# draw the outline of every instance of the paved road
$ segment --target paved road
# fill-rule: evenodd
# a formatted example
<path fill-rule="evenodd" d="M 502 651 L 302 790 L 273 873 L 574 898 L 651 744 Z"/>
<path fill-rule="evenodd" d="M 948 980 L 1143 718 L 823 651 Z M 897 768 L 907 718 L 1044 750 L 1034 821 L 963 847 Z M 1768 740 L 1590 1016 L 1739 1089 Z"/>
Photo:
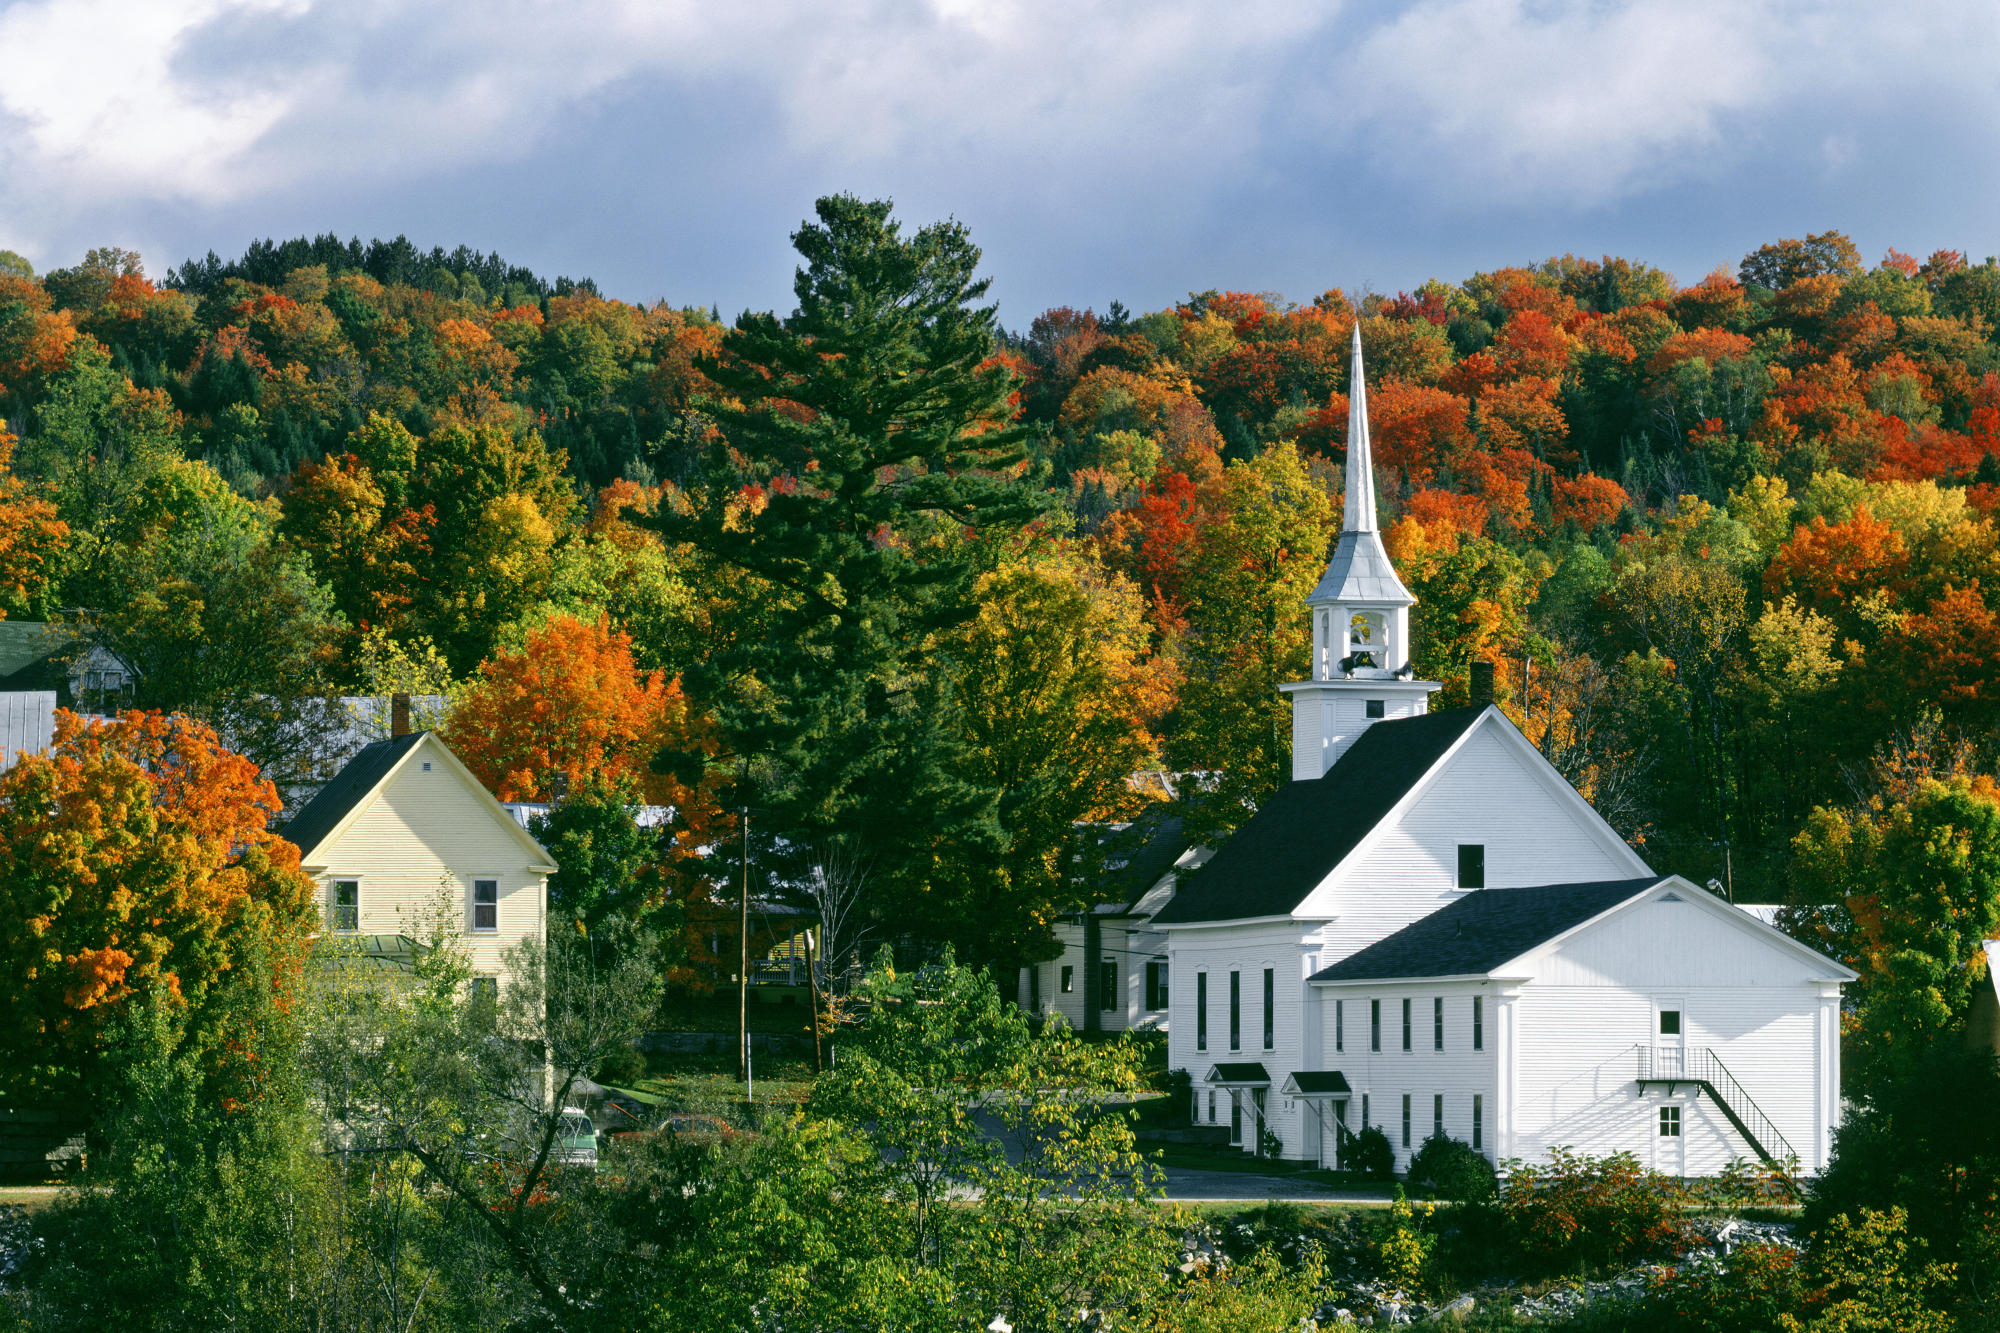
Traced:
<path fill-rule="evenodd" d="M 1165 1168 L 1165 1198 L 1171 1201 L 1260 1203 L 1275 1200 L 1314 1202 L 1384 1202 L 1386 1196 L 1381 1192 L 1339 1190 L 1295 1177 L 1262 1175 L 1248 1172 L 1219 1171 L 1169 1166 Z"/>

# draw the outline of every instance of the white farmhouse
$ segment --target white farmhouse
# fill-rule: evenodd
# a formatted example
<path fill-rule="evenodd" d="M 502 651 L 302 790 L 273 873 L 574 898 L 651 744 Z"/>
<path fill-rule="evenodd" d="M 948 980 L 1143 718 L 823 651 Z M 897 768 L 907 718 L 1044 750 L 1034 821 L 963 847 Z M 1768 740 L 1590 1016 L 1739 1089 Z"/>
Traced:
<path fill-rule="evenodd" d="M 1389 562 L 1377 530 L 1359 332 L 1355 335 L 1343 533 L 1312 597 L 1312 679 L 1284 687 L 1294 701 L 1294 778 L 1177 887 L 1148 923 L 1163 938 L 1170 976 L 1170 1065 L 1193 1076 L 1196 1122 L 1231 1126 L 1233 1141 L 1254 1148 L 1273 1135 L 1282 1156 L 1333 1163 L 1343 1140 L 1366 1124 L 1387 1132 L 1401 1169 L 1428 1135 L 1444 1132 L 1495 1158 L 1537 1158 L 1558 1145 L 1597 1154 L 1623 1150 L 1670 1174 L 1712 1174 L 1733 1158 L 1796 1158 L 1808 1173 L 1825 1166 L 1838 1107 L 1840 986 L 1854 974 L 1683 879 L 1655 874 L 1490 701 L 1490 667 L 1475 676 L 1475 705 L 1435 714 L 1427 708 L 1437 683 L 1412 679 L 1408 593 Z"/>

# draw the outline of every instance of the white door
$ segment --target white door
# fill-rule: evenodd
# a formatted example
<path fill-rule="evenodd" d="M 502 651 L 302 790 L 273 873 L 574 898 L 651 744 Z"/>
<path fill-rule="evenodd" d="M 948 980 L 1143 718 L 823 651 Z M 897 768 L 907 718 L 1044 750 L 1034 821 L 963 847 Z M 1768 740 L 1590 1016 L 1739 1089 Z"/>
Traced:
<path fill-rule="evenodd" d="M 1655 1007 L 1653 1046 L 1654 1077 L 1668 1077 L 1684 1073 L 1686 1069 L 1685 1047 L 1685 1010 L 1681 999 L 1661 999 Z"/>
<path fill-rule="evenodd" d="M 1683 1104 L 1677 1100 L 1671 1100 L 1659 1104 L 1652 1108 L 1654 1143 L 1654 1169 L 1664 1175 L 1679 1177 L 1685 1175 L 1685 1129 Z"/>

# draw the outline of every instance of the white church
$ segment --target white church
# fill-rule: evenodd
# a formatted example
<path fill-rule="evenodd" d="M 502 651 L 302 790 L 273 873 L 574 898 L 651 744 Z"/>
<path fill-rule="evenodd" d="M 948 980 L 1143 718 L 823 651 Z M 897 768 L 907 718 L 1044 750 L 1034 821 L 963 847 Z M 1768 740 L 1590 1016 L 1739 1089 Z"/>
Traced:
<path fill-rule="evenodd" d="M 1495 1159 L 1539 1159 L 1558 1146 L 1598 1155 L 1624 1150 L 1669 1175 L 1713 1175 L 1732 1159 L 1796 1160 L 1808 1175 L 1825 1167 L 1839 1107 L 1841 985 L 1855 974 L 1691 882 L 1652 871 L 1491 702 L 1490 667 L 1475 674 L 1473 707 L 1431 713 L 1436 683 L 1412 678 L 1408 593 L 1388 559 L 1377 528 L 1359 329 L 1355 332 L 1343 533 L 1311 598 L 1312 679 L 1285 686 L 1294 707 L 1293 778 L 1217 849 L 1186 855 L 1118 910 L 1121 935 L 1153 952 L 1146 990 L 1164 1007 L 1171 1067 L 1192 1075 L 1196 1124 L 1229 1127 L 1231 1143 L 1331 1166 L 1363 1125 L 1386 1132 L 1401 1171 L 1429 1135 L 1444 1133 Z M 1058 979 L 1085 964 L 1069 939 L 1063 959 L 1025 970 L 1021 1002 L 1060 1012 Z M 1101 1026 L 1140 1026 L 1120 989 Z"/>

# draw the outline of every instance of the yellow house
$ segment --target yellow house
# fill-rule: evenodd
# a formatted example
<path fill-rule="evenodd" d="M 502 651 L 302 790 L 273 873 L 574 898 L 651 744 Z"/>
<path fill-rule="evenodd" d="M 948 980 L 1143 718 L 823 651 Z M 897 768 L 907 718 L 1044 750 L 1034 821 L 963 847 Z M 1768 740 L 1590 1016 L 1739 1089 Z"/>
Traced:
<path fill-rule="evenodd" d="M 363 748 L 286 826 L 283 834 L 300 848 L 303 868 L 317 882 L 329 934 L 355 937 L 365 953 L 386 952 L 382 940 L 424 938 L 442 913 L 446 927 L 461 930 L 475 976 L 497 987 L 506 974 L 502 956 L 523 939 L 545 940 L 547 905 L 546 876 L 555 869 L 549 854 L 434 735 L 427 731 L 393 736 Z"/>

